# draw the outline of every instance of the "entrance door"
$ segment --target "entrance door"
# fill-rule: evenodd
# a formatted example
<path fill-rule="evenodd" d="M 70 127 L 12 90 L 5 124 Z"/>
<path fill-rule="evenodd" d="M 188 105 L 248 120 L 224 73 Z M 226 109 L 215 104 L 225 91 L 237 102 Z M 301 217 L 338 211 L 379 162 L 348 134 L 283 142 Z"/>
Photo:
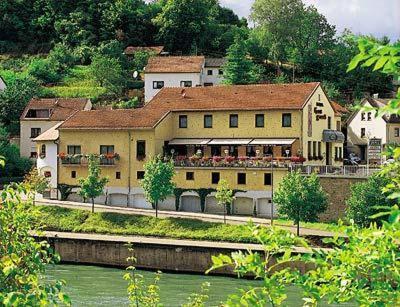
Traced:
<path fill-rule="evenodd" d="M 326 146 L 326 165 L 330 165 L 332 164 L 331 157 L 331 143 L 328 143 L 327 141 Z"/>

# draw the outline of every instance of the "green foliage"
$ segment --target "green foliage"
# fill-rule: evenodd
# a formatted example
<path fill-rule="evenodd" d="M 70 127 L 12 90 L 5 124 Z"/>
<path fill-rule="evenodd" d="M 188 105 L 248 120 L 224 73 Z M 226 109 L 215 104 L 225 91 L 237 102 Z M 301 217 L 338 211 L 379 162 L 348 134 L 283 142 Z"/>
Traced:
<path fill-rule="evenodd" d="M 34 168 L 31 169 L 29 173 L 25 175 L 23 183 L 27 190 L 29 198 L 31 196 L 33 200 L 33 204 L 35 204 L 36 197 L 36 193 L 43 194 L 50 187 L 49 182 L 49 180 L 39 173 L 38 169 L 34 167 Z"/>
<path fill-rule="evenodd" d="M 55 255 L 46 241 L 37 242 L 34 238 L 30 236 L 30 232 L 38 229 L 32 226 L 35 224 L 35 213 L 31 203 L 22 201 L 21 197 L 21 193 L 26 192 L 22 186 L 17 186 L 15 190 L 9 187 L 2 191 L 0 201 L 1 206 L 0 215 L 0 306 L 38 306 L 55 305 L 62 303 L 69 306 L 71 303 L 69 298 L 62 290 L 63 283 L 58 281 L 54 283 L 49 283 L 45 281 L 40 277 L 45 271 L 47 265 L 55 263 L 59 261 L 59 257 Z"/>
<path fill-rule="evenodd" d="M 133 109 L 139 107 L 139 101 L 138 97 L 135 97 L 131 99 L 126 101 L 124 100 L 119 101 L 112 104 L 113 109 Z"/>
<path fill-rule="evenodd" d="M 77 186 L 73 186 L 65 184 L 58 184 L 57 188 L 60 193 L 60 200 L 64 201 L 68 199 L 69 195 L 72 193 L 72 189 L 76 187 Z"/>
<path fill-rule="evenodd" d="M 99 165 L 99 158 L 92 154 L 88 158 L 88 176 L 85 178 L 79 178 L 78 181 L 80 187 L 79 194 L 85 199 L 91 199 L 92 203 L 92 212 L 94 212 L 94 199 L 104 193 L 104 189 L 109 180 L 107 177 L 101 177 L 101 171 Z"/>
<path fill-rule="evenodd" d="M 92 60 L 90 67 L 90 72 L 97 83 L 101 87 L 105 88 L 111 93 L 115 95 L 121 94 L 126 84 L 126 77 L 124 73 L 123 69 L 120 63 L 117 59 L 111 57 L 99 55 L 95 55 Z"/>
<path fill-rule="evenodd" d="M 224 84 L 251 84 L 259 82 L 261 78 L 262 71 L 261 67 L 253 63 L 251 59 L 248 58 L 248 54 L 247 47 L 244 41 L 238 37 L 237 37 L 232 45 L 228 49 L 226 59 L 227 60 L 223 67 L 224 77 Z"/>
<path fill-rule="evenodd" d="M 0 92 L 0 123 L 7 127 L 11 125 L 19 122 L 19 118 L 26 105 L 32 97 L 37 96 L 40 92 L 40 86 L 37 80 L 30 76 L 17 75 L 13 81 L 7 83 L 7 87 L 4 91 Z"/>
<path fill-rule="evenodd" d="M 207 282 L 203 283 L 202 284 L 200 293 L 194 293 L 189 296 L 187 300 L 187 303 L 182 304 L 182 307 L 202 307 L 206 306 L 205 304 L 209 297 L 208 294 L 211 284 Z"/>
<path fill-rule="evenodd" d="M 225 218 L 227 211 L 227 206 L 232 204 L 233 200 L 235 199 L 233 191 L 229 188 L 228 182 L 223 179 L 218 182 L 218 184 L 216 192 L 215 197 L 219 205 L 224 207 L 224 221 L 226 224 L 226 220 Z"/>
<path fill-rule="evenodd" d="M 153 52 L 143 51 L 137 51 L 136 53 L 135 51 L 134 57 L 132 61 L 132 65 L 133 71 L 137 71 L 139 73 L 143 72 L 146 65 L 147 65 L 149 57 L 157 55 Z"/>
<path fill-rule="evenodd" d="M 50 52 L 47 58 L 47 59 L 50 63 L 54 63 L 56 69 L 59 74 L 63 75 L 67 73 L 77 62 L 77 57 L 69 47 L 64 44 L 56 44 Z"/>
<path fill-rule="evenodd" d="M 5 163 L 4 167 L 0 167 L 0 177 L 18 177 L 23 176 L 30 170 L 32 166 L 32 162 L 28 159 L 24 157 L 20 157 L 19 149 L 15 144 L 10 144 L 9 139 L 9 135 L 5 128 L 0 128 L 0 154 L 4 159 Z"/>
<path fill-rule="evenodd" d="M 55 83 L 59 81 L 60 81 L 62 76 L 58 73 L 56 66 L 56 64 L 48 59 L 44 59 L 39 58 L 32 60 L 27 70 L 27 73 L 43 83 L 47 84 L 50 83 Z"/>
<path fill-rule="evenodd" d="M 310 175 L 309 177 L 300 175 L 300 172 L 291 172 L 283 178 L 274 194 L 273 200 L 278 206 L 278 210 L 280 215 L 286 216 L 297 224 L 297 232 L 299 236 L 299 226 L 301 221 L 308 222 L 314 222 L 318 221 L 318 215 L 326 210 L 327 206 L 327 197 L 320 184 L 319 178 L 314 174 Z"/>
<path fill-rule="evenodd" d="M 152 204 L 156 211 L 157 216 L 158 202 L 163 201 L 169 196 L 173 194 L 174 192 L 175 185 L 172 180 L 175 173 L 173 161 L 164 161 L 161 156 L 157 156 L 148 160 L 144 165 L 144 169 L 145 173 L 144 178 L 140 182 L 141 187 L 144 189 L 144 193 L 147 201 Z"/>
<path fill-rule="evenodd" d="M 382 192 L 385 186 L 391 182 L 391 179 L 386 176 L 381 176 L 379 173 L 368 178 L 366 182 L 357 183 L 351 186 L 351 195 L 346 202 L 347 206 L 347 218 L 353 220 L 356 225 L 364 227 L 368 227 L 371 222 L 376 221 L 380 222 L 383 218 L 377 220 L 370 217 L 382 210 L 378 206 L 390 206 L 395 204 L 387 198 L 387 193 L 383 194 Z"/>
<path fill-rule="evenodd" d="M 231 257 L 226 255 L 212 256 L 213 266 L 208 272 L 226 266 L 232 267 L 235 273 L 240 277 L 244 277 L 249 274 L 255 278 L 263 281 L 262 286 L 245 290 L 241 290 L 241 295 L 231 295 L 226 303 L 227 306 L 255 306 L 280 305 L 287 299 L 286 290 L 286 286 L 292 283 L 292 277 L 289 269 L 280 269 L 279 266 L 298 258 L 292 256 L 293 249 L 297 246 L 302 246 L 307 247 L 306 241 L 286 231 L 276 229 L 272 227 L 268 228 L 249 224 L 248 228 L 257 243 L 262 244 L 263 254 L 256 252 L 248 251 L 246 254 L 241 251 L 232 253 Z"/>

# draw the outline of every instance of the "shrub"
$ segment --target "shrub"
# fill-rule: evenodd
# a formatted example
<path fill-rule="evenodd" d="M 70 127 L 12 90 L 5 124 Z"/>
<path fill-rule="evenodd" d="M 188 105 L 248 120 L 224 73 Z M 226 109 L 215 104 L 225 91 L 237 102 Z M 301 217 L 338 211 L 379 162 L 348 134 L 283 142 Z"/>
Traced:
<path fill-rule="evenodd" d="M 59 74 L 63 74 L 67 72 L 77 61 L 77 57 L 76 56 L 66 45 L 62 44 L 57 44 L 50 52 L 47 60 L 51 62 L 49 63 L 53 63 L 55 67 Z"/>
<path fill-rule="evenodd" d="M 371 219 L 371 216 L 381 211 L 373 207 L 379 206 L 392 205 L 395 203 L 387 199 L 387 195 L 382 194 L 382 190 L 386 185 L 390 183 L 390 179 L 377 174 L 368 178 L 366 182 L 357 183 L 351 186 L 351 197 L 346 201 L 347 207 L 347 218 L 354 220 L 355 224 L 362 227 L 368 227 L 372 221 L 377 221 L 379 224 L 386 217 L 382 217 L 378 219 Z"/>
<path fill-rule="evenodd" d="M 62 77 L 58 72 L 56 63 L 47 59 L 34 59 L 30 64 L 27 70 L 28 73 L 32 76 L 46 84 L 58 82 L 61 78 Z"/>

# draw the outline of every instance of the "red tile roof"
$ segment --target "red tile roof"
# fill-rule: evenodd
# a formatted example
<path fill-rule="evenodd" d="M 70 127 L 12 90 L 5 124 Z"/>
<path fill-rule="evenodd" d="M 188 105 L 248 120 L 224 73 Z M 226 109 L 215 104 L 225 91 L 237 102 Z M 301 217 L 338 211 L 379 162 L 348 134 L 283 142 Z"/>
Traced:
<path fill-rule="evenodd" d="M 128 55 L 132 55 L 137 52 L 139 51 L 152 52 L 158 55 L 164 50 L 164 46 L 129 46 L 125 49 L 124 53 Z"/>
<path fill-rule="evenodd" d="M 90 102 L 90 99 L 82 98 L 32 98 L 29 102 L 25 108 L 20 118 L 22 120 L 36 120 L 33 118 L 25 118 L 29 110 L 48 109 L 50 110 L 50 117 L 43 120 L 58 121 L 64 121 L 74 113 L 81 110 L 84 110 L 88 102 Z"/>
<path fill-rule="evenodd" d="M 151 57 L 145 69 L 145 73 L 200 73 L 205 61 L 205 56 L 161 56 L 159 57 Z"/>
<path fill-rule="evenodd" d="M 335 115 L 339 116 L 343 115 L 347 113 L 348 113 L 350 112 L 346 108 L 342 106 L 338 103 L 334 101 L 331 101 L 333 109 L 334 109 L 335 113 Z"/>
<path fill-rule="evenodd" d="M 246 110 L 267 110 L 276 109 L 297 110 L 302 109 L 304 105 L 320 83 L 279 84 L 242 85 L 230 86 L 201 87 L 189 88 L 164 88 L 146 105 L 142 108 L 131 110 L 106 110 L 82 111 L 77 113 L 66 121 L 59 127 L 62 129 L 113 129 L 136 128 L 149 128 L 153 127 L 165 116 L 170 112 L 177 111 L 185 112 L 190 111 Z"/>

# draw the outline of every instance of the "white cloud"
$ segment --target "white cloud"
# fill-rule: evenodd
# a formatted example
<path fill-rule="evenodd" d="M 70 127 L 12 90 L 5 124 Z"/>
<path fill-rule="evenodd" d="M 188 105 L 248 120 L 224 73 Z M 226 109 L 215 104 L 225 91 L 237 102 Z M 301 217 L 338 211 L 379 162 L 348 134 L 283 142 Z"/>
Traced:
<path fill-rule="evenodd" d="M 396 40 L 400 38 L 400 0 L 302 0 L 308 5 L 313 5 L 327 18 L 330 23 L 335 25 L 340 32 L 347 28 L 358 34 L 372 34 L 379 37 L 385 35 L 389 36 L 392 40 Z M 221 4 L 231 8 L 240 16 L 248 17 L 251 7 L 254 0 L 220 0 Z"/>

